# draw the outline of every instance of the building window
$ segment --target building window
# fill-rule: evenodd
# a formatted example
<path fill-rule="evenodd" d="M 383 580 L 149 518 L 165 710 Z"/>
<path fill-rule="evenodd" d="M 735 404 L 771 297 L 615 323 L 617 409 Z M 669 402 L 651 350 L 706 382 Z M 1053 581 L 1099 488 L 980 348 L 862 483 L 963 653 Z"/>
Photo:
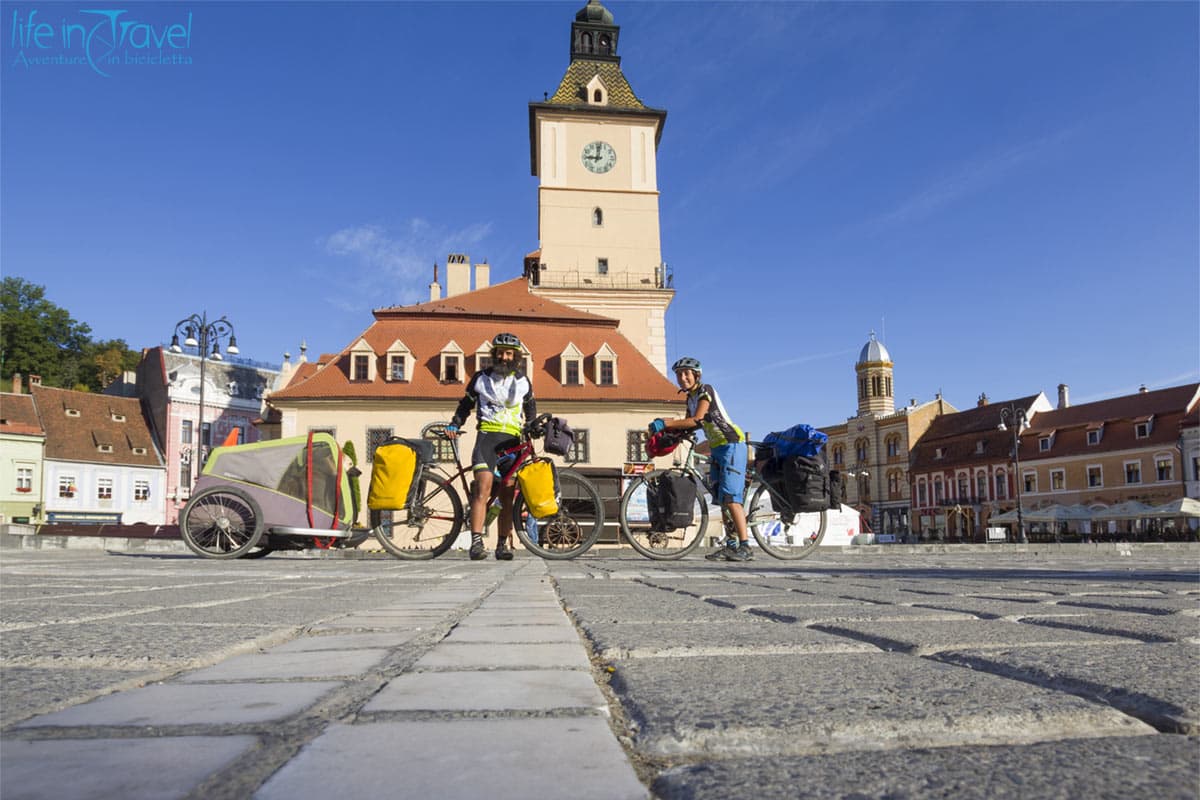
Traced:
<path fill-rule="evenodd" d="M 1007 496 L 1007 481 L 1006 474 L 1002 471 L 996 473 L 995 478 L 995 498 L 998 500 L 1004 500 Z"/>
<path fill-rule="evenodd" d="M 900 477 L 899 473 L 893 472 L 888 474 L 888 487 L 889 499 L 894 499 L 898 497 L 900 492 Z"/>
<path fill-rule="evenodd" d="M 406 363 L 404 355 L 390 357 L 389 377 L 391 381 L 402 382 L 406 380 Z"/>
<path fill-rule="evenodd" d="M 988 490 L 988 481 L 986 473 L 982 472 L 979 472 L 976 479 L 977 495 L 978 502 L 983 502 L 987 500 Z"/>
<path fill-rule="evenodd" d="M 593 210 L 592 217 L 592 225 L 595 227 L 603 227 L 604 221 L 604 212 L 598 207 Z"/>
<path fill-rule="evenodd" d="M 1091 465 L 1087 467 L 1087 479 L 1089 488 L 1103 487 L 1102 467 L 1099 465 Z"/>
<path fill-rule="evenodd" d="M 359 381 L 365 381 L 369 379 L 369 374 L 370 356 L 356 353 L 353 357 L 353 369 L 352 380 Z"/>
<path fill-rule="evenodd" d="M 859 399 L 861 400 L 866 397 L 866 390 L 867 382 L 865 377 L 859 379 Z"/>
<path fill-rule="evenodd" d="M 143 480 L 136 480 L 134 483 L 134 501 L 141 502 L 148 501 L 150 496 L 150 485 L 149 481 Z"/>
<path fill-rule="evenodd" d="M 627 430 L 627 447 L 626 460 L 632 462 L 645 462 L 650 460 L 645 447 L 646 440 L 648 436 L 646 430 Z"/>
<path fill-rule="evenodd" d="M 961 501 L 966 499 L 969 494 L 969 479 L 966 474 L 958 475 L 957 482 L 957 500 Z"/>
<path fill-rule="evenodd" d="M 443 352 L 441 358 L 441 380 L 445 383 L 453 383 L 460 382 L 461 368 L 461 360 L 462 356 L 460 354 Z"/>
<path fill-rule="evenodd" d="M 1139 439 L 1148 438 L 1151 432 L 1151 424 L 1148 420 L 1144 422 L 1140 422 L 1135 425 L 1135 438 Z"/>
<path fill-rule="evenodd" d="M 1040 437 L 1039 440 L 1039 452 L 1046 452 L 1051 449 L 1052 441 L 1052 437 Z"/>
<path fill-rule="evenodd" d="M 366 443 L 367 447 L 366 460 L 367 463 L 372 463 L 376 449 L 390 438 L 393 434 L 393 428 L 368 428 L 366 434 Z"/>
<path fill-rule="evenodd" d="M 917 485 L 918 501 L 919 506 L 924 507 L 927 502 L 927 486 L 925 480 L 920 480 Z"/>
<path fill-rule="evenodd" d="M 1172 470 L 1173 462 L 1169 457 L 1156 457 L 1155 461 L 1156 465 L 1156 475 L 1158 481 L 1168 481 L 1172 480 L 1173 468 Z"/>
<path fill-rule="evenodd" d="M 869 444 L 866 439 L 859 439 L 855 444 L 856 462 L 861 464 L 867 462 L 867 457 Z"/>
<path fill-rule="evenodd" d="M 597 275 L 607 275 L 609 270 L 608 259 L 606 258 L 597 258 Z"/>
<path fill-rule="evenodd" d="M 608 359 L 600 360 L 599 367 L 599 381 L 600 385 L 615 385 L 615 373 L 614 362 Z"/>
<path fill-rule="evenodd" d="M 889 459 L 897 457 L 899 454 L 899 438 L 895 436 L 890 436 L 886 441 L 886 452 Z"/>
<path fill-rule="evenodd" d="M 32 492 L 32 483 L 33 471 L 32 467 L 24 466 L 18 466 L 16 472 L 16 491 L 22 493 L 28 493 Z"/>
<path fill-rule="evenodd" d="M 833 461 L 834 465 L 839 466 L 844 463 L 844 446 L 838 445 L 832 449 L 833 457 Z"/>
<path fill-rule="evenodd" d="M 113 480 L 110 478 L 99 478 L 97 484 L 97 499 L 103 501 L 111 501 L 113 493 Z"/>
<path fill-rule="evenodd" d="M 76 481 L 74 476 L 60 476 L 58 480 L 58 496 L 61 498 L 73 498 L 77 490 Z"/>
<path fill-rule="evenodd" d="M 940 476 L 934 479 L 933 488 L 933 501 L 935 505 L 942 505 L 944 498 L 943 482 Z"/>
<path fill-rule="evenodd" d="M 193 424 L 191 420 L 183 420 L 181 430 L 181 442 L 184 444 L 191 444 L 193 439 Z"/>
<path fill-rule="evenodd" d="M 1028 494 L 1037 492 L 1037 477 L 1035 472 L 1025 473 L 1023 477 L 1023 492 Z"/>
<path fill-rule="evenodd" d="M 201 440 L 200 444 L 204 447 L 210 447 L 212 443 L 212 424 L 207 422 L 202 424 L 201 431 Z"/>
<path fill-rule="evenodd" d="M 940 447 L 935 448 L 934 459 L 942 459 L 944 456 L 944 448 Z"/>
<path fill-rule="evenodd" d="M 179 478 L 178 483 L 180 487 L 189 487 L 191 480 L 191 466 L 189 462 L 182 462 L 180 465 Z"/>
<path fill-rule="evenodd" d="M 588 430 L 584 429 L 576 429 L 573 444 L 565 458 L 568 463 L 588 463 L 590 459 L 589 434 Z"/>
<path fill-rule="evenodd" d="M 1051 491 L 1065 491 L 1065 471 L 1061 469 L 1056 469 L 1050 471 L 1051 487 Z"/>
<path fill-rule="evenodd" d="M 441 424 L 439 423 L 435 423 L 425 426 L 421 433 L 421 438 L 432 442 L 434 446 L 434 459 L 439 463 L 455 463 L 454 450 L 454 444 L 450 441 L 434 434 L 433 429 Z"/>
<path fill-rule="evenodd" d="M 488 370 L 492 366 L 493 360 L 490 355 L 476 355 L 476 367 L 477 371 L 483 371 Z"/>
<path fill-rule="evenodd" d="M 1099 444 L 1101 439 L 1101 429 L 1093 429 L 1087 431 L 1087 445 L 1092 446 Z"/>
<path fill-rule="evenodd" d="M 1140 461 L 1125 462 L 1125 480 L 1126 484 L 1137 484 L 1141 483 L 1140 465 Z"/>
<path fill-rule="evenodd" d="M 579 360 L 572 359 L 565 362 L 565 369 L 564 384 L 569 385 L 580 385 L 581 381 Z"/>

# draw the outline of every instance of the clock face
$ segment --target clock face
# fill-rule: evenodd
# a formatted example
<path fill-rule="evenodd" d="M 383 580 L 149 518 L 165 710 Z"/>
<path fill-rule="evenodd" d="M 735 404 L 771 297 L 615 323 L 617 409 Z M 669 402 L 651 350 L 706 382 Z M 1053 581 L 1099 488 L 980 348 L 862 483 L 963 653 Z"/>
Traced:
<path fill-rule="evenodd" d="M 613 148 L 608 143 L 601 141 L 594 141 L 584 146 L 581 157 L 582 162 L 587 169 L 595 173 L 606 173 L 612 169 L 616 161 L 616 154 Z"/>

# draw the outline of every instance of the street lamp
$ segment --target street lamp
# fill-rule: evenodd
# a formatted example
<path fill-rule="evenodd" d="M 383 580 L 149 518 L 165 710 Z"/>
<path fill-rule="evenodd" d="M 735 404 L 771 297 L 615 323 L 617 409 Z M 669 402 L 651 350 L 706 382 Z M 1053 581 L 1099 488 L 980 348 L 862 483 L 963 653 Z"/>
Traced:
<path fill-rule="evenodd" d="M 205 374 L 206 361 L 210 359 L 217 361 L 223 360 L 220 348 L 221 339 L 228 337 L 227 353 L 234 355 L 239 353 L 232 324 L 223 316 L 209 323 L 206 310 L 202 315 L 192 314 L 176 324 L 169 349 L 174 353 L 181 353 L 180 336 L 184 337 L 183 346 L 197 349 L 200 362 L 200 383 L 197 440 L 196 476 L 203 467 L 204 451 L 203 437 Z"/>
<path fill-rule="evenodd" d="M 1011 428 L 1013 437 L 1014 481 L 1016 492 L 1018 531 L 1018 541 L 1023 544 L 1028 542 L 1023 522 L 1022 489 L 1022 478 L 1020 474 L 1019 448 L 1020 442 L 1020 434 L 1029 427 L 1026 415 L 1025 409 L 1014 405 L 1001 409 L 1001 422 L 997 428 L 1002 431 L 1011 430 L 1008 421 L 1012 422 Z"/>

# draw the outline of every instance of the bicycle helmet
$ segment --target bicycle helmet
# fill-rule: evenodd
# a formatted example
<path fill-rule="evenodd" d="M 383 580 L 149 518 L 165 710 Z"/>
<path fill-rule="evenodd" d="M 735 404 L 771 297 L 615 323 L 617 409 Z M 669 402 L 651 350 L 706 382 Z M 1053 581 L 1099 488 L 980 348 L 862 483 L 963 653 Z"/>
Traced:
<path fill-rule="evenodd" d="M 682 357 L 675 362 L 672 367 L 672 371 L 677 371 L 685 369 L 693 370 L 697 373 L 702 373 L 701 363 L 697 359 L 689 357 Z"/>
<path fill-rule="evenodd" d="M 648 454 L 652 457 L 659 457 L 668 455 L 676 449 L 683 437 L 678 433 L 674 433 L 663 430 L 649 436 L 646 442 L 645 447 Z"/>
<path fill-rule="evenodd" d="M 504 332 L 496 335 L 492 341 L 492 350 L 503 349 L 510 349 L 519 351 L 523 348 L 520 340 L 515 334 Z"/>

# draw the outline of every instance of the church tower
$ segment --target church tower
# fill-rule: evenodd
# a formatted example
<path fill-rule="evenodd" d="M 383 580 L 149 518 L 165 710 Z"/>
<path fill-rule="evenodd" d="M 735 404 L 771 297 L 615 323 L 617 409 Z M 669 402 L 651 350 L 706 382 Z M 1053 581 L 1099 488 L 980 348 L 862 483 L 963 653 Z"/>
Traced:
<path fill-rule="evenodd" d="M 892 383 L 893 365 L 890 355 L 882 343 L 878 342 L 872 330 L 868 341 L 861 351 L 855 367 L 858 384 L 858 416 L 883 416 L 893 413 L 895 409 Z"/>
<path fill-rule="evenodd" d="M 540 249 L 526 257 L 525 274 L 533 292 L 569 306 L 620 320 L 620 330 L 660 371 L 666 372 L 666 311 L 675 293 L 661 253 L 656 154 L 667 112 L 646 106 L 635 94 L 621 69 L 617 48 L 619 31 L 610 12 L 597 0 L 588 0 L 571 25 L 570 64 L 556 91 L 543 102 L 529 103 L 531 173 L 539 179 L 538 197 Z"/>

